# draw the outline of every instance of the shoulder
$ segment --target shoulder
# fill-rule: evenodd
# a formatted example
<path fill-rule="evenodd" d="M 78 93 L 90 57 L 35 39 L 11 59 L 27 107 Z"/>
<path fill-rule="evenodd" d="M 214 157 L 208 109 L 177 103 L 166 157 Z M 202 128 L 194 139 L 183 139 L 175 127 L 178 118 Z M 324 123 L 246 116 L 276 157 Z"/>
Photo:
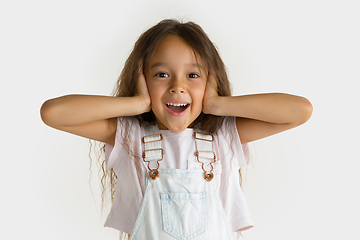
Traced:
<path fill-rule="evenodd" d="M 228 159 L 230 162 L 233 159 L 238 161 L 239 166 L 246 166 L 250 163 L 250 158 L 248 144 L 243 144 L 238 133 L 237 128 L 237 124 L 236 117 L 226 117 L 223 122 L 220 128 L 216 132 L 214 136 L 216 146 L 223 159 Z"/>
<path fill-rule="evenodd" d="M 120 127 L 127 125 L 132 126 L 140 125 L 139 119 L 136 117 L 133 116 L 129 117 L 117 117 L 117 126 L 121 126 Z"/>
<path fill-rule="evenodd" d="M 120 142 L 125 139 L 131 139 L 138 136 L 142 130 L 142 128 L 138 119 L 139 118 L 133 117 L 118 117 L 117 120 L 116 127 L 115 144 L 120 141 Z"/>
<path fill-rule="evenodd" d="M 128 157 L 128 155 L 130 148 L 134 151 L 138 150 L 136 146 L 140 141 L 143 131 L 141 128 L 139 121 L 136 117 L 118 117 L 116 120 L 116 127 L 115 140 L 114 145 L 105 144 L 105 159 L 107 164 L 107 168 L 110 169 L 115 165 L 119 158 Z"/>
<path fill-rule="evenodd" d="M 234 133 L 237 133 L 236 121 L 236 117 L 231 117 L 227 116 L 229 117 L 225 117 L 221 125 L 217 131 L 215 132 L 215 136 L 222 137 L 236 136 L 238 139 L 239 135 Z"/>

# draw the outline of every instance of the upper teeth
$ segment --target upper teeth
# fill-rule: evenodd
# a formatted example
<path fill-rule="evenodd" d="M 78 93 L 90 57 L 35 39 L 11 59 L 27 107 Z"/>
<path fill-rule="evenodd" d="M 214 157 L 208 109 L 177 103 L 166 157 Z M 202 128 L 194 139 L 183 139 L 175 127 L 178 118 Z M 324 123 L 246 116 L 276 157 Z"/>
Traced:
<path fill-rule="evenodd" d="M 167 105 L 176 106 L 185 106 L 188 104 L 184 103 L 167 103 Z"/>

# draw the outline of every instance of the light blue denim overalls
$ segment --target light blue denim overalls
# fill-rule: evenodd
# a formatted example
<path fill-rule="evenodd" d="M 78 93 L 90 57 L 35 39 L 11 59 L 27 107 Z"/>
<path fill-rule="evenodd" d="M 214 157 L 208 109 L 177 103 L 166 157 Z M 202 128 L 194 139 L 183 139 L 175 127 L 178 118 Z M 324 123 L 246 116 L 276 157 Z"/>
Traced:
<path fill-rule="evenodd" d="M 193 166 L 198 166 L 196 168 L 184 169 L 159 169 L 159 161 L 162 160 L 164 152 L 161 147 L 161 142 L 162 138 L 157 125 L 150 125 L 145 128 L 145 136 L 143 140 L 145 147 L 143 158 L 148 165 L 149 171 L 147 172 L 146 189 L 138 216 L 129 240 L 173 240 L 177 239 L 186 240 L 225 240 L 236 239 L 236 234 L 230 232 L 217 192 L 220 176 L 216 176 L 215 154 L 212 149 L 213 136 L 196 132 L 194 134 L 196 145 L 196 153 L 198 161 Z"/>

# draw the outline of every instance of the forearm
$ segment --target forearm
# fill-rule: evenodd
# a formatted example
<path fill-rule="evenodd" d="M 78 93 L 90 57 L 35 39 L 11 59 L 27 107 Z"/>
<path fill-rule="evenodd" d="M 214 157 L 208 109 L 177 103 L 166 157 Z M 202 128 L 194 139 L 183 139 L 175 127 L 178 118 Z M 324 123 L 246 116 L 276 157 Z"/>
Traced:
<path fill-rule="evenodd" d="M 289 123 L 302 123 L 308 120 L 312 111 L 312 105 L 306 98 L 282 93 L 270 93 L 266 94 L 259 94 L 230 97 L 219 97 L 215 100 L 212 101 L 210 113 L 214 115 L 225 116 L 235 116 L 259 120 L 274 123 L 284 124 Z"/>
<path fill-rule="evenodd" d="M 140 114 L 145 112 L 146 103 L 145 103 L 138 97 L 113 97 L 105 96 L 83 95 L 68 95 L 48 100 L 41 106 L 41 117 L 46 124 L 53 127 L 60 126 L 77 126 L 99 120 L 113 118 L 119 116 L 131 116 Z"/>

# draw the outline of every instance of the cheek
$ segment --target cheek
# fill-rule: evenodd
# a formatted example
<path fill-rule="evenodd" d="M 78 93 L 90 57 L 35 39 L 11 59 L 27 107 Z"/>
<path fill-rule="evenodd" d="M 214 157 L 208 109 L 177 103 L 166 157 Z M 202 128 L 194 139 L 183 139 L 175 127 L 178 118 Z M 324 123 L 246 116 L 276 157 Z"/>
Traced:
<path fill-rule="evenodd" d="M 201 84 L 202 85 L 199 85 L 193 88 L 194 93 L 197 98 L 200 99 L 200 98 L 202 99 L 205 93 L 205 85 Z"/>
<path fill-rule="evenodd" d="M 162 99 L 164 92 L 161 86 L 155 85 L 150 83 L 149 85 L 148 83 L 148 91 L 150 96 L 152 107 L 152 108 L 156 110 L 157 109 L 162 105 Z"/>
<path fill-rule="evenodd" d="M 195 111 L 201 111 L 202 109 L 203 100 L 205 91 L 205 87 L 200 87 L 198 88 L 194 88 L 191 94 L 192 94 L 192 99 L 194 104 L 193 108 L 197 110 Z"/>
<path fill-rule="evenodd" d="M 147 88 L 150 95 L 150 97 L 156 96 L 156 93 L 158 88 L 154 86 L 153 82 L 148 80 L 146 80 Z"/>
<path fill-rule="evenodd" d="M 156 99 L 160 99 L 163 94 L 163 88 L 162 90 L 161 86 L 148 86 L 148 90 L 150 95 L 150 98 L 155 100 Z"/>
<path fill-rule="evenodd" d="M 156 96 L 156 88 L 154 88 L 148 85 L 148 91 L 151 98 L 155 98 L 153 97 Z"/>

